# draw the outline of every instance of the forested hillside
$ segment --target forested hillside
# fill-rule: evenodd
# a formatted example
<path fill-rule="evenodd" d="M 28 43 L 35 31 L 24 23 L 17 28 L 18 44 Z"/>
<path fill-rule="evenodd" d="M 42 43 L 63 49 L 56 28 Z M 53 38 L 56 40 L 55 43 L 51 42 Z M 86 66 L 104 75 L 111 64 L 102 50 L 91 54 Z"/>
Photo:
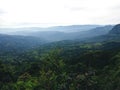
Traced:
<path fill-rule="evenodd" d="M 41 45 L 46 43 L 48 41 L 39 38 L 27 36 L 23 36 L 11 35 L 0 34 L 0 50 L 1 52 L 0 53 L 8 53 L 6 52 L 13 54 L 13 53 L 17 53 L 18 51 L 18 53 L 26 51 L 30 49 L 35 48 Z"/>
<path fill-rule="evenodd" d="M 10 40 L 11 36 L 3 41 L 1 40 L 0 45 L 3 46 L 1 45 L 6 46 L 1 48 L 4 50 L 2 52 L 1 50 L 0 65 L 0 90 L 120 90 L 120 38 L 118 34 L 116 35 L 111 35 L 110 33 L 114 34 L 114 32 L 119 31 L 119 29 L 117 24 L 111 31 L 106 34 L 102 36 L 81 40 L 78 39 L 74 40 L 66 40 L 55 42 L 43 44 L 43 45 L 39 43 L 40 45 L 33 44 L 34 48 L 30 49 L 30 48 L 25 52 L 21 52 L 26 48 L 31 47 L 32 43 L 36 42 L 37 41 L 31 39 L 30 38 L 31 42 L 25 37 L 24 39 L 18 38 L 14 39 L 14 38 Z M 9 42 L 9 46 L 14 46 L 20 53 L 15 53 L 15 55 L 9 55 L 13 52 L 2 53 L 6 48 L 7 43 L 2 44 L 5 41 Z M 23 44 L 23 40 L 26 46 L 22 49 L 17 46 L 18 45 L 22 46 L 21 41 Z M 14 49 L 8 46 L 7 50 L 11 49 L 12 50 Z M 17 44 L 13 44 L 11 43 L 16 43 Z M 1 56 L 5 56 L 4 58 Z"/>

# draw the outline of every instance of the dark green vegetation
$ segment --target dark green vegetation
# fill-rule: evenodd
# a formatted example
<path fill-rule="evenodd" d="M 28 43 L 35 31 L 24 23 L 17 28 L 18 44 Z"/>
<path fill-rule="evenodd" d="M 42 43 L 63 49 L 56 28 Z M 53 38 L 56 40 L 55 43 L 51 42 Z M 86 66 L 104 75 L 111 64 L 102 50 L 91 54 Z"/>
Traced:
<path fill-rule="evenodd" d="M 5 52 L 4 49 L 1 51 L 0 64 L 0 90 L 120 90 L 120 39 L 119 35 L 113 35 L 116 30 L 120 30 L 120 28 L 113 27 L 112 31 L 112 35 L 108 33 L 107 35 L 101 36 L 94 38 L 90 38 L 88 42 L 86 38 L 84 42 L 79 40 L 80 39 L 67 41 L 67 40 L 63 41 L 55 42 L 42 45 L 41 44 L 37 45 L 37 46 L 41 45 L 40 47 L 22 52 L 21 53 L 18 47 L 14 50 L 18 51 L 17 50 L 19 51 L 11 55 L 11 52 Z M 28 47 L 30 43 L 25 46 Z"/>

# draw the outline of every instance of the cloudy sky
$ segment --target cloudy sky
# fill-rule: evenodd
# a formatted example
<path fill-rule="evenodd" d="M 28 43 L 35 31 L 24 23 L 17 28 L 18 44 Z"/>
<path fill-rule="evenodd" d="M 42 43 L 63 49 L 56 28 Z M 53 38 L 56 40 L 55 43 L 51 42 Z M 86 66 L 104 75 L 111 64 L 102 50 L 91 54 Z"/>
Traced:
<path fill-rule="evenodd" d="M 12 27 L 21 26 L 19 27 L 28 26 L 37 26 L 44 27 L 51 26 L 66 25 L 85 24 L 115 24 L 120 23 L 120 0 L 0 0 L 0 26 L 3 27 Z"/>

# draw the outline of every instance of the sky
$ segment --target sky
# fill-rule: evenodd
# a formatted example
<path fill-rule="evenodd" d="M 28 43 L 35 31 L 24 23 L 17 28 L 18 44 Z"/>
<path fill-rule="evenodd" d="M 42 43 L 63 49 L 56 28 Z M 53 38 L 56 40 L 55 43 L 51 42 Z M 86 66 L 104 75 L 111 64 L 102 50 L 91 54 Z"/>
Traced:
<path fill-rule="evenodd" d="M 120 23 L 120 0 L 0 0 L 0 27 L 34 27 L 32 26 L 43 27 L 56 26 L 73 25 L 94 24 L 100 24 L 104 25 L 109 24 L 115 24 Z"/>

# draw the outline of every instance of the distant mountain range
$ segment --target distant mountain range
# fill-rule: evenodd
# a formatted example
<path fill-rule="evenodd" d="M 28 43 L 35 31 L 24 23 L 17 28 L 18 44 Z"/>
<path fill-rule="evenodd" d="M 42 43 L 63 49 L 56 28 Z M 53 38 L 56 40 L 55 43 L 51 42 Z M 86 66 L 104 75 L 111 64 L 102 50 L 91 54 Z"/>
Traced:
<path fill-rule="evenodd" d="M 0 33 L 5 33 L 3 34 L 8 33 L 6 34 L 10 33 L 11 35 L 11 33 L 16 34 L 22 34 L 22 36 L 24 32 L 24 35 L 29 32 L 33 33 L 31 32 L 42 31 L 54 31 L 67 32 L 71 32 L 86 31 L 97 27 L 101 27 L 103 25 L 71 25 L 69 26 L 57 26 L 45 28 L 35 27 L 30 27 L 16 28 L 0 28 Z"/>
<path fill-rule="evenodd" d="M 3 50 L 6 54 L 8 52 L 12 52 L 16 53 L 17 51 L 21 51 L 23 52 L 30 49 L 38 47 L 41 45 L 48 43 L 52 41 L 73 40 L 70 42 L 74 41 L 78 41 L 82 42 L 80 41 L 89 42 L 95 42 L 112 41 L 120 41 L 120 24 L 117 25 L 113 27 L 114 26 L 111 26 L 97 27 L 93 29 L 87 31 L 75 32 L 70 32 L 68 33 L 56 31 L 46 31 L 42 32 L 38 31 L 33 33 L 28 33 L 28 35 L 27 36 L 13 35 L 0 34 L 0 51 L 3 52 Z"/>
<path fill-rule="evenodd" d="M 69 40 L 80 39 L 93 37 L 96 36 L 107 34 L 112 28 L 114 26 L 109 25 L 105 26 L 95 25 L 75 25 L 71 26 L 63 26 L 53 27 L 41 29 L 39 28 L 30 28 L 27 30 L 26 28 L 25 31 L 19 31 L 10 33 L 8 34 L 17 35 L 31 36 L 39 38 L 42 38 L 49 41 L 54 41 Z M 29 30 L 30 29 L 32 30 Z"/>

